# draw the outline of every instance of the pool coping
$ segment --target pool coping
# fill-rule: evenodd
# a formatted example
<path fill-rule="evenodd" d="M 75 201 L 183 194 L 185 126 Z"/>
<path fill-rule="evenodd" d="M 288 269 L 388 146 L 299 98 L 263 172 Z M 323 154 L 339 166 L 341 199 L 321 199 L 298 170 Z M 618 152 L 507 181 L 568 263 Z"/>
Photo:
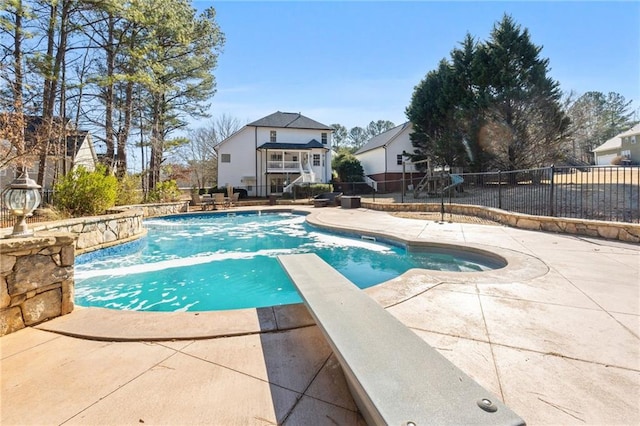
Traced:
<path fill-rule="evenodd" d="M 38 325 L 34 328 L 74 337 L 107 341 L 168 341 L 206 339 L 281 331 L 314 325 L 313 320 L 302 303 L 288 305 L 221 311 L 181 312 L 156 312 L 122 311 L 93 307 L 76 307 L 72 313 Z M 257 209 L 253 206 L 244 211 L 287 211 L 306 214 L 306 220 L 312 225 L 332 231 L 375 236 L 415 247 L 456 247 L 473 252 L 491 253 L 506 260 L 508 264 L 503 268 L 479 272 L 449 272 L 415 268 L 409 270 L 397 277 L 363 290 L 385 308 L 392 307 L 443 284 L 449 284 L 472 287 L 476 285 L 497 285 L 532 280 L 549 272 L 548 266 L 536 257 L 520 252 L 499 247 L 476 244 L 448 244 L 428 239 L 405 238 L 390 232 L 374 232 L 321 222 L 318 211 L 290 207 Z"/>

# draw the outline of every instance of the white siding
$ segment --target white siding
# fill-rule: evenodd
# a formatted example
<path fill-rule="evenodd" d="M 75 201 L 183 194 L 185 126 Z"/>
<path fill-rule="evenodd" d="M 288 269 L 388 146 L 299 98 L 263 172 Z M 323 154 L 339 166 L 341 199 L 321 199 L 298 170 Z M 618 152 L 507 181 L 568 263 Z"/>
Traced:
<path fill-rule="evenodd" d="M 225 187 L 229 184 L 233 186 L 246 186 L 242 179 L 246 176 L 256 176 L 256 158 L 255 137 L 253 132 L 254 128 L 246 127 L 219 146 L 218 151 L 218 168 L 217 187 Z M 225 163 L 221 161 L 223 154 L 229 154 L 231 159 L 230 163 Z"/>
<path fill-rule="evenodd" d="M 74 163 L 73 167 L 75 168 L 81 165 L 85 167 L 86 170 L 91 171 L 95 171 L 96 161 L 96 157 L 94 156 L 94 152 L 91 146 L 91 138 L 90 134 L 87 134 L 78 150 L 76 155 L 74 159 Z"/>
<path fill-rule="evenodd" d="M 328 142 L 326 146 L 327 148 L 331 148 L 331 134 L 329 130 L 296 129 L 259 127 L 257 133 L 258 146 L 270 141 L 270 131 L 274 130 L 277 132 L 276 137 L 276 142 L 281 143 L 296 143 L 305 144 L 314 139 L 321 143 L 321 135 L 323 132 L 328 133 Z"/>
<path fill-rule="evenodd" d="M 371 175 L 383 173 L 385 172 L 385 151 L 384 147 L 380 147 L 357 155 L 357 157 L 361 164 L 363 168 L 365 175 Z"/>
<path fill-rule="evenodd" d="M 392 173 L 401 173 L 403 170 L 403 166 L 397 164 L 397 155 L 401 155 L 404 152 L 413 153 L 414 149 L 410 139 L 410 127 L 407 127 L 404 131 L 395 138 L 387 147 L 387 172 Z M 407 164 L 405 171 L 407 172 L 417 170 L 412 166 Z M 407 157 L 402 157 L 405 162 Z"/>

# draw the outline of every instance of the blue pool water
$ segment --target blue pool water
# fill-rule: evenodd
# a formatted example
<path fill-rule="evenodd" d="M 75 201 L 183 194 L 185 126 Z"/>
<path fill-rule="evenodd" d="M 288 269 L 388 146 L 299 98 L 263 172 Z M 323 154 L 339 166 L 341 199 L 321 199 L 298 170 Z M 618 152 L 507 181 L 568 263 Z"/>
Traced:
<path fill-rule="evenodd" d="M 75 275 L 76 280 L 75 295 L 77 305 L 129 310 L 156 311 L 200 311 L 272 306 L 300 302 L 300 298 L 275 256 L 279 254 L 314 252 L 362 289 L 393 278 L 413 267 L 442 270 L 471 271 L 491 269 L 494 265 L 445 253 L 412 253 L 402 247 L 321 231 L 306 224 L 304 216 L 288 213 L 213 214 L 187 215 L 145 220 L 148 236 L 137 241 L 79 256 L 76 260 Z"/>

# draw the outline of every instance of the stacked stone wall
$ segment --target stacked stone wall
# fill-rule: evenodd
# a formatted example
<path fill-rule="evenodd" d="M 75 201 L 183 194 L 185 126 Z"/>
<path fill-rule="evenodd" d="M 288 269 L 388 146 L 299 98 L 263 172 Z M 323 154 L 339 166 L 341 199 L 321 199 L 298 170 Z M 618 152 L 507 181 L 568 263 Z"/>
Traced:
<path fill-rule="evenodd" d="M 74 291 L 73 268 L 75 256 L 74 243 L 75 237 L 69 234 L 55 233 L 46 233 L 34 237 L 26 238 L 0 239 L 0 311 L 0 337 L 26 327 L 69 313 L 73 310 L 73 295 Z"/>
<path fill-rule="evenodd" d="M 143 209 L 128 209 L 118 213 L 87 217 L 68 219 L 53 222 L 39 223 L 30 226 L 36 233 L 53 231 L 69 233 L 76 235 L 75 246 L 77 254 L 106 247 L 143 236 L 145 232 L 143 225 Z"/>
<path fill-rule="evenodd" d="M 141 204 L 137 205 L 121 206 L 111 209 L 110 212 L 118 212 L 130 210 L 141 210 L 144 217 L 151 217 L 168 215 L 187 212 L 189 208 L 189 201 L 180 201 L 178 202 L 161 203 L 151 204 Z"/>
<path fill-rule="evenodd" d="M 530 215 L 510 212 L 498 209 L 472 205 L 458 204 L 444 204 L 445 213 L 456 214 L 479 217 L 497 222 L 512 227 L 523 229 L 571 234 L 636 243 L 640 243 L 640 224 L 592 220 Z M 426 204 L 412 203 L 377 203 L 362 201 L 362 207 L 373 210 L 388 211 L 433 212 L 440 212 L 441 205 L 433 203 Z"/>

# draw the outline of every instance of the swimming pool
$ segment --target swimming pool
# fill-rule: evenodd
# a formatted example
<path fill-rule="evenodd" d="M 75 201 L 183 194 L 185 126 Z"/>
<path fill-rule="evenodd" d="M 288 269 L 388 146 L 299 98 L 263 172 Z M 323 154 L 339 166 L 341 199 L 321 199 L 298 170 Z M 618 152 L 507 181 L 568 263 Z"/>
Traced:
<path fill-rule="evenodd" d="M 146 220 L 147 237 L 133 242 L 78 256 L 75 269 L 75 302 L 81 306 L 97 306 L 115 309 L 163 311 L 201 311 L 273 306 L 301 302 L 300 298 L 275 256 L 279 254 L 314 252 L 362 289 L 389 280 L 414 267 L 430 269 L 458 271 L 479 271 L 499 267 L 490 261 L 444 251 L 438 252 L 410 252 L 403 246 L 322 231 L 307 224 L 303 215 L 284 212 L 264 214 L 254 212 L 233 214 L 219 213 L 175 216 Z"/>

